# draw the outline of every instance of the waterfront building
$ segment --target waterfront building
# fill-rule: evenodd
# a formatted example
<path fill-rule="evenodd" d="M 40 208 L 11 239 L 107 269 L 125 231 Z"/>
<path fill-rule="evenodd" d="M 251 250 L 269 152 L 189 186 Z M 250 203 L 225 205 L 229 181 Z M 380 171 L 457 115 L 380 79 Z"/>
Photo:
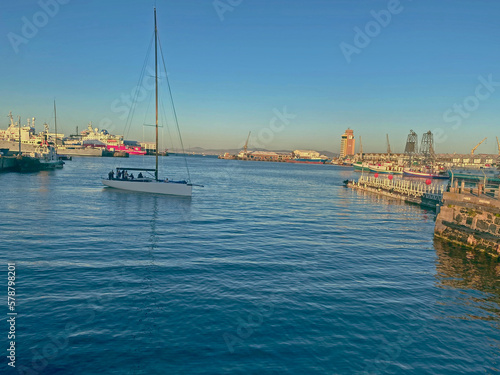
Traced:
<path fill-rule="evenodd" d="M 481 168 L 494 166 L 498 166 L 499 162 L 499 155 L 491 154 L 458 154 L 437 154 L 436 156 L 437 160 L 447 167 L 452 168 L 468 168 L 477 169 Z"/>
<path fill-rule="evenodd" d="M 341 138 L 340 157 L 340 158 L 344 158 L 348 156 L 352 156 L 355 155 L 355 141 L 354 137 L 353 130 L 352 130 L 348 128 L 342 136 Z"/>
<path fill-rule="evenodd" d="M 156 152 L 156 143 L 152 142 L 141 142 L 140 145 L 141 149 L 145 150 L 148 155 L 154 155 Z"/>

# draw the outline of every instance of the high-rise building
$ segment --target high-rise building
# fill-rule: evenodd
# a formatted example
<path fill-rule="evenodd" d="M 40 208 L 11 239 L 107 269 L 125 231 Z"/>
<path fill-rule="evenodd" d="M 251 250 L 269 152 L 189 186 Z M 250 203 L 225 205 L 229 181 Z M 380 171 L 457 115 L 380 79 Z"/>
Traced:
<path fill-rule="evenodd" d="M 347 156 L 353 156 L 355 153 L 355 141 L 354 137 L 353 130 L 349 129 L 348 128 L 342 136 L 341 141 L 340 153 L 340 157 L 343 158 Z"/>

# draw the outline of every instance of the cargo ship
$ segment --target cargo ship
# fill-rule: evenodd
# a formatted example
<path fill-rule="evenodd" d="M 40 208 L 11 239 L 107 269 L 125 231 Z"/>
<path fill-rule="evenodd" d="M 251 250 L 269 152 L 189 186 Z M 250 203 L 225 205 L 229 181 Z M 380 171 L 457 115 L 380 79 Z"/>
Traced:
<path fill-rule="evenodd" d="M 313 150 L 296 150 L 292 152 L 292 157 L 286 160 L 286 162 L 292 163 L 315 164 L 324 164 L 328 161 L 328 157 L 322 155 L 318 152 Z"/>
<path fill-rule="evenodd" d="M 290 163 L 295 163 L 314 164 L 325 164 L 327 160 L 328 159 L 316 158 L 293 158 L 285 160 Z"/>

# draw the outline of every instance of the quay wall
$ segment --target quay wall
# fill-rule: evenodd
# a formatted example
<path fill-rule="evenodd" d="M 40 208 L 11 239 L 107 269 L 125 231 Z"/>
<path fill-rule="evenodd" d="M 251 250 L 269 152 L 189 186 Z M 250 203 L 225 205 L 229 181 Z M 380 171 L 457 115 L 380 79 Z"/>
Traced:
<path fill-rule="evenodd" d="M 449 192 L 443 193 L 443 204 L 438 215 L 437 215 L 434 234 L 435 236 L 460 245 L 485 252 L 496 257 L 500 256 L 500 201 L 491 197 L 483 195 L 475 195 L 467 193 Z"/>
<path fill-rule="evenodd" d="M 9 150 L 9 151 L 17 153 L 19 150 L 19 144 L 18 142 L 10 141 L 0 140 L 0 148 L 10 149 Z M 21 152 L 34 152 L 36 148 L 36 145 L 21 143 Z"/>
<path fill-rule="evenodd" d="M 57 154 L 61 155 L 76 156 L 103 156 L 103 150 L 100 148 L 68 148 L 59 146 L 57 149 Z M 8 149 L 12 152 L 17 153 L 19 149 L 19 142 L 0 140 L 0 148 Z M 27 153 L 34 152 L 37 146 L 33 144 L 21 143 L 21 153 Z"/>
<path fill-rule="evenodd" d="M 0 156 L 0 172 L 12 170 L 14 170 L 17 165 L 16 158 L 12 156 Z"/>
<path fill-rule="evenodd" d="M 103 156 L 103 150 L 99 148 L 80 148 L 82 149 L 76 148 L 70 148 L 58 147 L 57 152 L 58 155 L 77 156 L 88 156 L 99 157 Z"/>

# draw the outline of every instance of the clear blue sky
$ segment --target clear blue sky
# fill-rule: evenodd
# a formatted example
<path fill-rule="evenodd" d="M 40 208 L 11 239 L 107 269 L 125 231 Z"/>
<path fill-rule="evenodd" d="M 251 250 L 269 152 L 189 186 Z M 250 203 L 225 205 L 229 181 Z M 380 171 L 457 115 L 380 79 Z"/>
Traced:
<path fill-rule="evenodd" d="M 389 133 L 392 149 L 402 152 L 408 131 L 413 128 L 420 135 L 428 130 L 436 130 L 437 152 L 467 152 L 485 136 L 489 140 L 475 152 L 497 152 L 495 136 L 499 136 L 500 84 L 500 2 L 482 0 L 403 0 L 399 1 L 310 0 L 157 0 L 159 30 L 185 145 L 209 148 L 237 148 L 252 130 L 251 145 L 274 149 L 308 148 L 338 152 L 341 134 L 348 126 L 362 136 L 364 151 L 386 150 L 385 134 Z M 60 0 L 57 11 L 53 5 L 45 10 L 39 5 L 50 1 L 21 0 L 1 3 L 0 42 L 0 102 L 1 128 L 7 128 L 9 110 L 16 116 L 37 117 L 37 130 L 41 130 L 44 121 L 53 123 L 53 99 L 57 102 L 58 124 L 67 135 L 78 126 L 82 130 L 90 120 L 97 126 L 102 123 L 114 133 L 141 140 L 150 130 L 143 131 L 144 117 L 135 118 L 131 132 L 125 133 L 125 123 L 118 108 L 137 84 L 152 34 L 153 1 L 78 0 Z M 38 23 L 36 35 L 24 26 L 26 21 Z M 283 123 L 275 113 L 285 109 L 289 117 Z M 357 35 L 357 29 L 370 34 L 368 41 Z M 357 50 L 346 56 L 346 44 Z"/>

